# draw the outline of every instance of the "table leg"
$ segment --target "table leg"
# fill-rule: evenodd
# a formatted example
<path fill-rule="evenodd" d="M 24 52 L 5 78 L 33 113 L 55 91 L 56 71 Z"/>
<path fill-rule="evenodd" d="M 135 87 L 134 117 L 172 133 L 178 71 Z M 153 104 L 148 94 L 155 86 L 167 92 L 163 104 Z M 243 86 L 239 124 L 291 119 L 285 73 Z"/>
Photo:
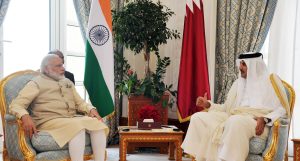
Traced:
<path fill-rule="evenodd" d="M 169 151 L 168 156 L 169 154 L 169 158 L 167 159 L 171 160 L 175 160 L 174 153 L 175 147 L 174 142 L 169 142 L 169 150 L 168 148 Z"/>
<path fill-rule="evenodd" d="M 131 154 L 135 153 L 136 149 L 136 145 L 133 143 L 128 143 L 127 148 L 127 154 Z"/>
<path fill-rule="evenodd" d="M 121 139 L 120 142 L 119 155 L 120 161 L 126 161 L 126 157 L 127 145 L 128 143 L 123 139 Z"/>
<path fill-rule="evenodd" d="M 180 146 L 181 146 L 181 141 L 177 141 L 175 142 L 176 150 L 176 161 L 182 161 L 182 150 Z"/>

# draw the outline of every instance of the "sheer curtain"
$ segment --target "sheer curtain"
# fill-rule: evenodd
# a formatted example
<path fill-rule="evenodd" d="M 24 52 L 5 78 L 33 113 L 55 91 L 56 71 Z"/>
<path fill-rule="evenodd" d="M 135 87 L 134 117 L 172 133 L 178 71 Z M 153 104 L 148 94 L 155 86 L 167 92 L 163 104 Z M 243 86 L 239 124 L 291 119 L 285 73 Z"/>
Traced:
<path fill-rule="evenodd" d="M 8 7 L 10 0 L 0 0 L 0 32 L 1 36 L 0 37 L 1 40 L 0 45 L 0 80 L 3 76 L 3 40 L 2 42 L 3 35 L 2 24 L 4 20 Z"/>
<path fill-rule="evenodd" d="M 5 17 L 8 7 L 10 0 L 0 0 L 0 26 L 1 26 Z"/>
<path fill-rule="evenodd" d="M 86 30 L 88 23 L 89 14 L 90 10 L 91 0 L 73 0 L 74 5 L 76 12 L 78 20 L 80 24 L 80 27 L 82 35 L 84 42 L 86 41 Z"/>
<path fill-rule="evenodd" d="M 299 86 L 300 78 L 300 21 L 300 2 L 297 0 L 290 0 L 288 1 L 278 1 L 278 2 L 273 20 L 270 30 L 269 49 L 269 53 L 268 64 L 270 72 L 277 73 L 281 78 L 285 80 L 294 87 L 296 95 L 300 93 L 300 84 Z M 290 132 L 290 138 L 300 138 L 300 127 L 299 129 L 300 122 L 300 104 L 299 99 L 296 99 L 293 115 L 293 119 Z M 291 141 L 289 141 L 289 154 L 292 154 L 293 150 L 293 145 Z"/>

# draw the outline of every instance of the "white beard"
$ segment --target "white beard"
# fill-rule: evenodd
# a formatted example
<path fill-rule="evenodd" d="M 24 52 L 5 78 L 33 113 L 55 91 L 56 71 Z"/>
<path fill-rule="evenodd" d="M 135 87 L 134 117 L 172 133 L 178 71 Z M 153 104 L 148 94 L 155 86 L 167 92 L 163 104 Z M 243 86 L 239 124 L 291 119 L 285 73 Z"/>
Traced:
<path fill-rule="evenodd" d="M 49 73 L 47 73 L 47 76 L 57 81 L 58 81 L 65 78 L 65 76 L 64 75 L 60 75 L 52 71 L 49 71 Z"/>

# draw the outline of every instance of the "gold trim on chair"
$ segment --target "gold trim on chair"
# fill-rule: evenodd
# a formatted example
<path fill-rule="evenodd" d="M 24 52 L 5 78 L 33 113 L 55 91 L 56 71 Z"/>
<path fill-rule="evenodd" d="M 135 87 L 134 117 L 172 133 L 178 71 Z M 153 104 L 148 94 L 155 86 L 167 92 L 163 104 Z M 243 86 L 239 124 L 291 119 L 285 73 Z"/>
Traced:
<path fill-rule="evenodd" d="M 263 160 L 266 161 L 272 161 L 275 154 L 276 154 L 277 150 L 278 141 L 279 129 L 280 125 L 280 121 L 279 119 L 275 121 L 273 125 L 273 128 L 272 139 L 270 147 L 267 153 L 263 156 Z"/>
<path fill-rule="evenodd" d="M 270 77 L 271 83 L 274 89 L 276 94 L 280 101 L 280 102 L 282 105 L 286 110 L 286 112 L 289 118 L 291 118 L 291 109 L 288 98 L 285 96 L 287 96 L 285 90 L 280 88 L 279 82 L 283 84 L 283 87 L 281 88 L 285 88 L 284 84 L 283 83 L 281 79 L 274 74 L 271 74 Z"/>
<path fill-rule="evenodd" d="M 292 116 L 294 108 L 295 100 L 295 96 L 296 98 L 295 92 L 292 86 L 287 83 L 288 82 L 282 81 L 284 85 L 288 90 L 290 95 L 289 94 L 290 106 L 290 110 L 291 116 Z M 288 161 L 288 145 L 285 152 L 285 156 L 284 160 L 287 161 Z M 290 123 L 289 125 L 288 134 L 289 134 L 290 127 Z M 289 120 L 291 123 L 291 118 Z"/>
<path fill-rule="evenodd" d="M 17 124 L 18 128 L 18 138 L 20 143 L 19 145 L 21 150 L 24 155 L 24 160 L 27 161 L 33 161 L 35 160 L 35 156 L 34 152 L 29 149 L 31 148 L 27 146 L 26 138 L 25 137 L 25 133 L 23 129 L 21 120 L 19 119 L 16 120 L 18 121 L 12 121 L 7 123 L 10 124 Z M 6 113 L 6 103 L 4 91 L 4 87 L 8 81 L 17 76 L 26 74 L 31 73 L 36 74 L 40 73 L 32 70 L 23 70 L 25 71 L 21 71 L 13 73 L 6 77 L 0 81 L 0 109 L 3 123 L 5 121 L 4 117 Z M 7 150 L 5 144 L 5 139 L 4 140 L 3 151 L 3 160 L 5 161 L 14 160 L 12 161 L 17 161 L 17 159 L 11 158 L 9 158 Z M 91 153 L 90 155 L 86 155 L 84 156 L 84 160 L 89 160 L 93 159 L 93 155 Z M 68 158 L 70 159 L 64 159 L 60 161 L 69 161 L 72 159 Z M 3 131 L 4 133 L 5 134 L 5 124 L 3 124 Z M 116 113 L 113 113 L 110 115 L 114 115 Z"/>
<path fill-rule="evenodd" d="M 281 103 L 287 111 L 289 122 L 291 122 L 291 119 L 293 112 L 295 101 L 295 92 L 291 85 L 290 85 L 286 82 L 282 80 L 278 80 L 279 78 L 275 76 L 277 75 L 272 74 L 270 77 L 271 82 L 274 89 Z M 270 147 L 267 152 L 263 157 L 263 160 L 266 161 L 272 161 L 274 157 L 277 152 L 279 135 L 279 129 L 281 125 L 279 120 L 276 120 L 274 123 L 273 128 L 272 139 Z M 284 97 L 284 93 L 282 93 L 278 86 L 276 82 L 276 80 L 279 81 L 281 81 L 285 89 L 286 88 L 288 90 L 289 96 L 288 100 L 285 99 L 288 97 Z M 285 152 L 285 160 L 287 160 L 287 152 Z M 290 123 L 289 123 L 288 127 L 289 128 L 290 128 Z M 289 133 L 289 129 L 288 130 Z"/>
<path fill-rule="evenodd" d="M 15 77 L 19 75 L 22 75 L 28 73 L 35 73 L 35 71 L 31 70 L 24 70 L 26 71 L 21 71 L 13 73 L 9 75 L 3 79 L 1 80 L 0 85 L 0 108 L 2 120 L 2 126 L 4 134 L 4 138 L 5 140 L 5 126 L 4 121 L 5 123 L 4 117 L 6 113 L 6 103 L 4 91 L 4 87 L 8 81 Z M 8 153 L 6 147 L 5 142 L 4 140 L 3 150 L 3 160 L 10 160 L 8 156 Z M 30 151 L 26 151 L 26 155 L 27 154 L 29 155 L 31 152 L 33 156 L 34 154 L 29 149 L 26 145 L 27 144 L 23 145 L 26 146 L 25 150 L 29 150 Z M 22 147 L 21 150 L 23 150 Z"/>
<path fill-rule="evenodd" d="M 8 81 L 15 77 L 19 75 L 21 75 L 29 73 L 38 73 L 38 72 L 31 70 L 23 70 L 25 71 L 21 71 L 13 73 L 2 79 L 0 83 L 0 95 L 1 93 L 0 102 L 0 108 L 2 119 L 3 122 L 4 116 L 6 112 L 6 107 L 5 109 L 6 103 L 4 95 L 4 87 Z M 4 129 L 4 126 L 3 127 Z"/>
<path fill-rule="evenodd" d="M 31 161 L 35 160 L 35 156 L 34 154 L 27 145 L 27 142 L 26 142 L 24 129 L 23 129 L 21 120 L 18 119 L 17 122 L 19 128 L 18 129 L 18 135 L 20 144 L 19 145 L 21 150 L 24 155 L 24 160 L 27 161 Z"/>
<path fill-rule="evenodd" d="M 289 97 L 290 103 L 289 101 L 290 105 L 290 109 L 291 107 L 290 112 L 292 116 L 294 108 L 295 100 L 295 96 L 296 98 L 295 92 L 292 86 L 290 85 L 286 82 L 282 80 L 282 82 L 284 85 L 288 90 L 290 94 Z"/>

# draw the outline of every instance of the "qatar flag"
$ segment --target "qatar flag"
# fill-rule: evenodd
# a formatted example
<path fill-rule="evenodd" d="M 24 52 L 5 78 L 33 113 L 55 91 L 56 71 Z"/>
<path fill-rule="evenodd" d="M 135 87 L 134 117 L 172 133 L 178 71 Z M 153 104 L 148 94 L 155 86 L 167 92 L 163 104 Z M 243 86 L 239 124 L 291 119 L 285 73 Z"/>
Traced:
<path fill-rule="evenodd" d="M 201 0 L 187 0 L 186 7 L 186 13 L 184 23 L 183 39 L 182 46 L 180 67 L 178 85 L 178 97 L 177 95 L 178 115 L 179 121 L 182 122 L 189 121 L 191 115 L 196 112 L 203 110 L 203 107 L 196 107 L 196 100 L 198 96 L 204 96 L 205 93 L 207 93 L 207 98 L 210 99 L 209 77 L 208 72 L 207 60 L 205 40 L 204 16 L 203 11 L 203 5 Z"/>

